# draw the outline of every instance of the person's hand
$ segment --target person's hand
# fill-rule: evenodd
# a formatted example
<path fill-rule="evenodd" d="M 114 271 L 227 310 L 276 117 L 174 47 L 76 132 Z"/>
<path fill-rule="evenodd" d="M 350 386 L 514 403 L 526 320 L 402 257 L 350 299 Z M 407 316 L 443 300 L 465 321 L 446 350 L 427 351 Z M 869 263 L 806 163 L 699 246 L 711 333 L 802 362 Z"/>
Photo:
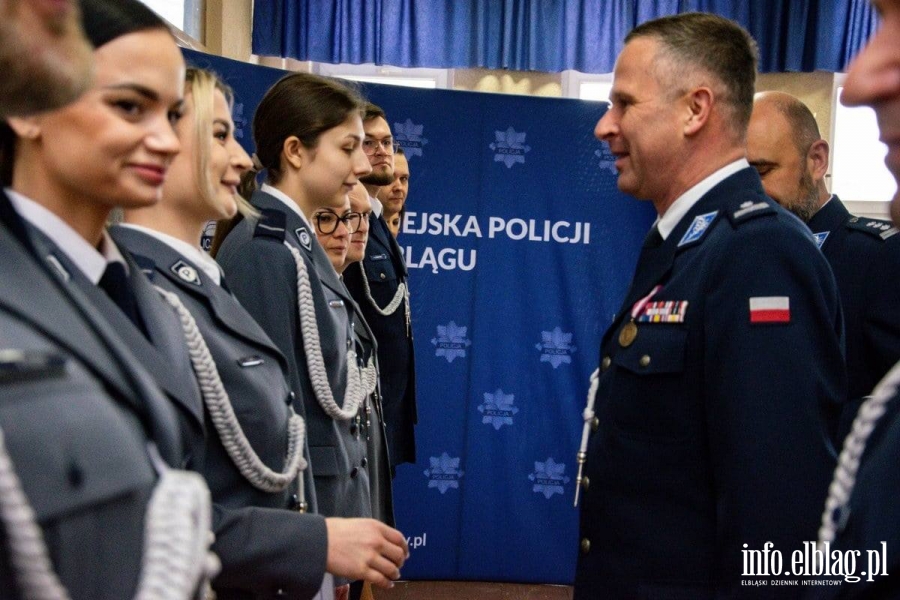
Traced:
<path fill-rule="evenodd" d="M 326 568 L 329 573 L 352 581 L 364 580 L 384 588 L 393 587 L 392 580 L 399 579 L 401 567 L 409 555 L 408 545 L 401 532 L 373 519 L 360 519 L 326 518 L 326 524 L 328 539 L 328 547 Z"/>

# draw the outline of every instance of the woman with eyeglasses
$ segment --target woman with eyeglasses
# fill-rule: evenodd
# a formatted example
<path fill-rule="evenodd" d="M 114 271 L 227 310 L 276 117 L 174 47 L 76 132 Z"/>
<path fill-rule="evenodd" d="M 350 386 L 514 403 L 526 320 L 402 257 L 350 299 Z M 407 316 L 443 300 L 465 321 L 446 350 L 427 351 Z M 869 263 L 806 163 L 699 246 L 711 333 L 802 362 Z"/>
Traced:
<path fill-rule="evenodd" d="M 352 190 L 344 207 L 338 211 L 327 208 L 319 209 L 314 215 L 317 239 L 325 250 L 338 274 L 342 276 L 348 265 L 363 258 L 367 241 L 371 211 L 369 197 L 364 185 L 360 181 Z M 371 500 L 373 517 L 389 525 L 395 525 L 390 465 L 385 442 L 386 435 L 381 402 L 380 385 L 370 393 L 363 408 L 367 445 Z M 356 310 L 354 325 L 356 352 L 363 364 L 374 361 L 377 371 L 376 339 L 360 310 Z"/>
<path fill-rule="evenodd" d="M 251 160 L 235 139 L 231 113 L 231 90 L 210 72 L 192 68 L 187 70 L 184 113 L 176 128 L 183 150 L 173 161 L 158 205 L 125 213 L 125 225 L 113 229 L 113 238 L 132 252 L 144 267 L 154 269 L 154 282 L 181 316 L 204 401 L 208 432 L 203 473 L 218 504 L 229 509 L 219 513 L 219 526 L 231 533 L 217 548 L 224 568 L 213 584 L 219 598 L 267 597 L 277 590 L 292 598 L 310 598 L 319 589 L 326 567 L 338 576 L 364 578 L 366 573 L 335 559 L 354 545 L 363 553 L 366 549 L 358 539 L 371 530 L 387 532 L 375 522 L 350 522 L 306 513 L 303 475 L 305 441 L 303 420 L 292 410 L 286 360 L 263 331 L 231 294 L 216 262 L 200 249 L 199 242 L 207 221 L 233 217 L 237 211 L 252 217 L 255 211 L 236 193 L 242 175 L 251 169 Z M 355 531 L 354 540 L 342 541 L 339 528 L 349 526 Z"/>
<path fill-rule="evenodd" d="M 362 149 L 361 99 L 338 82 L 299 72 L 284 77 L 270 89 L 259 104 L 253 122 L 256 167 L 266 170 L 266 183 L 249 198 L 259 218 L 239 218 L 218 230 L 213 247 L 234 294 L 287 357 L 296 409 L 306 418 L 311 460 L 319 512 L 327 516 L 371 516 L 368 463 L 361 411 L 368 393 L 375 385 L 375 365 L 359 364 L 353 341 L 353 301 L 316 238 L 312 220 L 318 208 L 342 209 L 348 192 L 371 167 Z M 245 184 L 254 182 L 255 172 L 245 176 Z"/>
<path fill-rule="evenodd" d="M 351 211 L 349 198 L 348 197 L 343 206 L 336 210 L 328 207 L 317 209 L 313 214 L 313 221 L 317 239 L 324 250 L 336 272 L 340 275 L 343 270 L 343 266 L 350 244 L 350 236 L 359 228 L 360 214 Z"/>

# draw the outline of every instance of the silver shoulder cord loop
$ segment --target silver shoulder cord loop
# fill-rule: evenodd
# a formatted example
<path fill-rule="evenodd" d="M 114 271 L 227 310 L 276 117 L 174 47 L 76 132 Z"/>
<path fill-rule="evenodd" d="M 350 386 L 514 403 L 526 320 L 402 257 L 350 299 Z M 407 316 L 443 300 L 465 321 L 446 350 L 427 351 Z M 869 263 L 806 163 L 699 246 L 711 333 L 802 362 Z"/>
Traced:
<path fill-rule="evenodd" d="M 288 243 L 284 242 L 295 262 L 297 274 L 297 296 L 300 324 L 308 371 L 313 390 L 321 407 L 332 419 L 346 421 L 355 417 L 365 397 L 374 390 L 374 386 L 368 389 L 374 376 L 374 363 L 371 357 L 366 367 L 360 369 L 357 360 L 357 353 L 352 349 L 348 349 L 346 360 L 347 379 L 343 407 L 338 406 L 328 380 L 326 368 L 322 354 L 308 270 L 305 262 L 297 249 Z"/>
<path fill-rule="evenodd" d="M 583 475 L 583 469 L 586 462 L 591 423 L 595 415 L 593 410 L 597 391 L 599 386 L 599 367 L 591 375 L 589 389 L 587 397 L 586 406 L 583 412 L 583 418 L 584 422 L 580 446 L 577 456 L 578 469 L 575 488 L 575 497 L 573 506 L 577 508 Z"/>
<path fill-rule="evenodd" d="M 360 259 L 359 264 L 362 271 L 362 280 L 366 297 L 369 303 L 383 316 L 390 316 L 396 311 L 402 301 L 408 318 L 410 312 L 409 305 L 409 297 L 408 286 L 406 282 L 400 282 L 394 296 L 385 308 L 381 308 L 372 296 L 370 287 L 363 263 Z"/>
<path fill-rule="evenodd" d="M 898 362 L 882 379 L 861 405 L 852 425 L 851 432 L 845 439 L 832 480 L 822 516 L 822 522 L 819 532 L 818 548 L 823 551 L 825 543 L 834 542 L 839 525 L 834 515 L 849 503 L 856 481 L 861 459 L 866 447 L 868 439 L 886 410 L 887 404 L 895 395 L 900 384 L 900 362 Z"/>
<path fill-rule="evenodd" d="M 161 474 L 149 502 L 145 518 L 145 534 L 141 573 L 136 595 L 136 600 L 186 600 L 196 593 L 200 598 L 210 596 L 209 580 L 219 572 L 219 560 L 208 550 L 211 542 L 211 500 L 205 483 L 198 474 L 166 469 Z M 29 600 L 69 600 L 70 596 L 54 572 L 40 526 L 23 490 L 5 446 L 3 433 L 0 429 L 0 524 L 5 530 L 13 574 L 23 597 Z"/>
<path fill-rule="evenodd" d="M 288 424 L 288 449 L 283 471 L 279 473 L 269 468 L 258 456 L 243 431 L 234 411 L 228 394 L 224 388 L 218 370 L 195 320 L 176 294 L 158 287 L 158 291 L 178 315 L 188 347 L 190 358 L 206 407 L 223 446 L 240 473 L 256 488 L 268 492 L 280 492 L 287 488 L 307 464 L 303 456 L 305 432 L 305 423 L 301 417 L 292 411 Z"/>

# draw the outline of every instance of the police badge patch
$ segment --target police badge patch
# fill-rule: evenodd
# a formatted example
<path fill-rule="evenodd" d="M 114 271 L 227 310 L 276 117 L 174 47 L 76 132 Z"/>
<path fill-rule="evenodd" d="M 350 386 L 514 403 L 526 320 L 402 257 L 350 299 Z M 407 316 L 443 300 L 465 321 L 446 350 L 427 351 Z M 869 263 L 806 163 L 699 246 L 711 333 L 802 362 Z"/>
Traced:
<path fill-rule="evenodd" d="M 312 244 L 312 240 L 310 234 L 306 228 L 307 227 L 300 227 L 295 230 L 295 235 L 297 236 L 298 240 L 302 247 L 308 251 L 311 251 Z"/>
<path fill-rule="evenodd" d="M 706 231 L 717 215 L 719 211 L 715 211 L 705 214 L 696 216 L 686 232 L 678 244 L 678 247 L 694 242 L 702 238 Z"/>
<path fill-rule="evenodd" d="M 825 241 L 829 235 L 831 231 L 823 231 L 825 232 L 813 233 L 813 234 L 817 247 L 821 249 Z"/>
<path fill-rule="evenodd" d="M 199 286 L 203 284 L 202 283 L 196 269 L 189 265 L 184 260 L 179 260 L 169 268 L 170 270 L 183 281 Z"/>

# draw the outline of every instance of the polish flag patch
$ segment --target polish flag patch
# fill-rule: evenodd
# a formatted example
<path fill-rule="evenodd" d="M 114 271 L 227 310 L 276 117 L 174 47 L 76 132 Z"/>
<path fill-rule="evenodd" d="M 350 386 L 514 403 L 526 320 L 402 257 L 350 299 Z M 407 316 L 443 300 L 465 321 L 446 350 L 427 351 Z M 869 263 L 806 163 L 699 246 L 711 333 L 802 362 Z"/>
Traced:
<path fill-rule="evenodd" d="M 773 296 L 771 297 L 751 297 L 749 300 L 750 323 L 790 323 L 790 301 L 789 297 L 783 296 Z"/>

